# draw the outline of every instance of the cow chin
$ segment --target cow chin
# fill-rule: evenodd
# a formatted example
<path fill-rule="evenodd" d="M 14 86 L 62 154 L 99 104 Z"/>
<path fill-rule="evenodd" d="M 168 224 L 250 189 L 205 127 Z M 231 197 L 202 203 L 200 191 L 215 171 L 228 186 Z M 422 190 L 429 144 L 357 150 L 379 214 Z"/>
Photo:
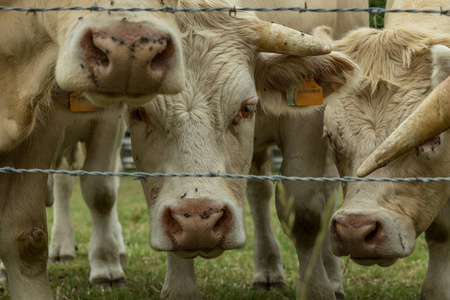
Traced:
<path fill-rule="evenodd" d="M 187 251 L 189 250 L 181 251 L 177 251 L 171 252 L 181 258 L 186 259 L 191 259 L 195 258 L 199 256 L 205 259 L 212 259 L 218 257 L 223 254 L 225 250 L 220 248 L 216 248 L 211 250 L 193 251 Z"/>
<path fill-rule="evenodd" d="M 88 100 L 96 106 L 103 107 L 109 107 L 117 105 L 121 103 L 124 103 L 130 106 L 134 106 L 136 107 L 141 106 L 151 101 L 155 98 L 156 94 L 132 95 L 117 94 L 109 93 L 105 93 L 93 92 L 86 91 L 84 94 Z"/>
<path fill-rule="evenodd" d="M 353 261 L 358 264 L 364 266 L 371 266 L 376 264 L 382 267 L 388 267 L 394 264 L 397 260 L 397 258 L 352 258 Z"/>

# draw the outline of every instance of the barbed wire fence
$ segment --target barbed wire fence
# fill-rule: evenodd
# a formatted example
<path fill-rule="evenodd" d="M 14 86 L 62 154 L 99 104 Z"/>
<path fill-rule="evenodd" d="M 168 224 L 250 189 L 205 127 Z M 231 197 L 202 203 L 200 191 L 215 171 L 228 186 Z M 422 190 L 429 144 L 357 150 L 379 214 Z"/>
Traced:
<path fill-rule="evenodd" d="M 200 12 L 212 12 L 216 11 L 223 12 L 228 12 L 231 14 L 235 14 L 246 11 L 262 12 L 285 11 L 290 11 L 302 13 L 311 12 L 319 13 L 334 12 L 340 13 L 347 12 L 367 12 L 371 14 L 392 13 L 420 13 L 437 14 L 450 16 L 450 10 L 441 8 L 440 10 L 427 10 L 405 9 L 387 9 L 378 7 L 360 8 L 338 8 L 334 9 L 299 7 L 275 7 L 271 8 L 263 7 L 258 8 L 246 7 L 212 7 L 190 8 L 176 8 L 172 6 L 165 6 L 161 8 L 126 8 L 102 7 L 95 5 L 87 7 L 51 7 L 47 8 L 43 7 L 37 8 L 20 7 L 0 6 L 0 11 L 15 11 L 33 13 L 39 12 L 62 11 L 80 11 L 103 12 L 157 12 L 172 13 L 187 12 L 191 13 Z"/>
<path fill-rule="evenodd" d="M 238 12 L 247 12 L 251 11 L 256 12 L 279 12 L 288 11 L 302 13 L 321 13 L 334 12 L 338 13 L 353 12 L 368 12 L 369 14 L 376 15 L 384 13 L 413 13 L 436 14 L 446 16 L 450 16 L 450 9 L 428 10 L 404 9 L 387 9 L 378 7 L 360 8 L 341 8 L 331 9 L 319 8 L 297 7 L 261 7 L 257 8 L 249 7 L 212 7 L 190 8 L 176 8 L 172 6 L 164 6 L 160 8 L 126 8 L 104 7 L 95 5 L 87 7 L 40 7 L 36 8 L 26 7 L 20 7 L 0 6 L 0 11 L 35 13 L 42 12 L 80 11 L 101 12 L 153 12 L 174 13 L 227 12 L 231 15 L 236 16 Z M 433 182 L 450 182 L 450 177 L 428 177 L 406 178 L 369 178 L 347 177 L 338 178 L 322 177 L 303 177 L 276 175 L 271 176 L 232 174 L 222 174 L 215 172 L 211 172 L 206 174 L 174 173 L 118 172 L 91 172 L 80 170 L 76 171 L 58 170 L 32 169 L 18 169 L 11 167 L 0 168 L 0 173 L 7 174 L 59 174 L 68 175 L 76 177 L 87 176 L 100 176 L 133 177 L 136 179 L 141 179 L 163 177 L 167 178 L 180 177 L 213 178 L 247 179 L 268 180 L 275 182 L 282 181 L 301 181 L 330 182 L 418 182 L 426 183 Z"/>
<path fill-rule="evenodd" d="M 274 182 L 283 181 L 323 182 L 411 182 L 420 182 L 424 183 L 433 182 L 450 182 L 450 177 L 420 177 L 398 178 L 370 178 L 348 177 L 302 177 L 278 175 L 267 176 L 265 175 L 254 175 L 230 174 L 214 172 L 204 173 L 158 173 L 136 172 L 93 172 L 81 170 L 76 171 L 41 169 L 18 169 L 10 167 L 0 168 L 0 173 L 7 174 L 28 174 L 32 173 L 39 174 L 55 174 L 68 175 L 76 177 L 88 176 L 133 177 L 136 179 L 157 178 L 172 178 L 179 177 L 202 178 L 218 178 L 241 179 L 269 180 Z"/>

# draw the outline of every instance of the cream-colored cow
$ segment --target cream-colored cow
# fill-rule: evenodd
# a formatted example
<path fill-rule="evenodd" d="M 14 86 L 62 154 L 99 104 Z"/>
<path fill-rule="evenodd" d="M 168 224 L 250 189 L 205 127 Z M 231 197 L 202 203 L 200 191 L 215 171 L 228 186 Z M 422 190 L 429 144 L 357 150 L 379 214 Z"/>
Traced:
<path fill-rule="evenodd" d="M 179 33 L 171 15 L 162 13 L 138 12 L 126 12 L 116 13 L 81 11 L 34 13 L 9 12 L 1 11 L 0 16 L 0 30 L 1 34 L 0 55 L 1 74 L 0 81 L 0 166 L 49 169 L 66 126 L 96 121 L 109 114 L 116 115 L 119 123 L 119 114 L 123 104 L 138 105 L 151 101 L 157 93 L 178 93 L 184 85 L 183 61 Z M 7 270 L 12 299 L 52 299 L 47 277 L 48 244 L 45 211 L 47 176 L 32 174 L 1 174 L 0 180 L 0 257 Z M 72 91 L 83 92 L 92 103 L 101 106 L 122 106 L 74 115 L 69 111 L 69 98 Z M 90 6 L 153 7 L 159 8 L 163 5 L 157 0 L 135 1 L 126 0 L 112 1 L 92 1 L 82 0 L 75 3 L 80 6 Z M 0 6 L 44 7 L 71 6 L 74 1 L 55 1 L 1 0 Z M 93 205 L 104 205 L 95 200 Z"/>
<path fill-rule="evenodd" d="M 296 114 L 301 115 L 302 108 L 287 106 L 284 97 L 287 89 L 294 84 L 299 84 L 307 74 L 319 76 L 325 92 L 325 102 L 353 87 L 353 79 L 359 71 L 339 55 L 309 56 L 313 52 L 305 53 L 302 45 L 306 43 L 319 45 L 305 47 L 318 54 L 330 49 L 321 41 L 316 43 L 310 36 L 282 26 L 258 20 L 251 13 L 237 12 L 237 18 L 227 12 L 212 12 L 208 13 L 176 13 L 175 18 L 183 37 L 187 89 L 177 95 L 158 96 L 156 101 L 137 109 L 130 109 L 127 118 L 133 149 L 133 156 L 138 170 L 169 173 L 207 173 L 211 172 L 245 174 L 249 172 L 253 152 L 255 123 L 255 111 L 258 103 L 263 110 L 274 115 Z M 246 182 L 238 179 L 208 178 L 147 178 L 142 184 L 150 212 L 151 226 L 150 242 L 153 249 L 168 252 L 166 280 L 163 287 L 162 298 L 173 299 L 198 299 L 198 292 L 196 288 L 193 257 L 215 258 L 227 250 L 242 247 L 246 240 L 243 222 L 243 211 Z M 234 2 L 226 1 L 179 1 L 176 7 L 214 7 L 233 6 Z M 305 113 L 315 111 L 319 108 L 305 108 Z"/>
<path fill-rule="evenodd" d="M 90 276 L 89 280 L 92 286 L 119 286 L 125 284 L 125 277 L 123 266 L 126 260 L 126 252 L 117 210 L 117 199 L 119 184 L 119 178 L 99 176 L 83 176 L 80 181 L 83 198 L 90 211 L 92 230 L 89 248 Z M 125 127 L 123 119 L 119 119 L 119 115 L 109 114 L 100 117 L 95 121 L 84 123 L 79 122 L 66 127 L 58 156 L 55 162 L 56 169 L 65 170 L 82 169 L 87 171 L 116 172 L 120 171 L 121 167 L 120 155 L 122 139 L 124 135 Z M 49 262 L 62 262 L 75 257 L 76 240 L 70 214 L 70 199 L 74 180 L 71 176 L 55 174 L 53 187 L 54 203 L 54 218 L 49 249 Z"/>
<path fill-rule="evenodd" d="M 368 29 L 355 30 L 342 39 L 333 43 L 333 48 L 348 56 L 349 60 L 358 64 L 365 76 L 360 78 L 360 88 L 327 106 L 325 112 L 326 130 L 338 169 L 341 176 L 355 176 L 362 163 L 424 100 L 436 86 L 450 75 L 450 69 L 441 67 L 440 62 L 448 59 L 450 43 L 450 18 L 441 15 L 396 13 L 386 15 L 384 30 Z M 351 182 L 344 185 L 344 201 L 331 220 L 332 245 L 335 255 L 349 255 L 358 264 L 389 266 L 398 259 L 410 255 L 414 249 L 416 237 L 425 231 L 430 254 L 428 271 L 422 287 L 421 297 L 425 299 L 450 299 L 448 270 L 450 265 L 449 217 L 450 209 L 450 185 L 444 182 L 426 183 L 373 183 Z M 374 172 L 370 177 L 436 177 L 449 175 L 449 132 L 445 131 L 434 139 L 409 152 Z M 423 1 L 405 0 L 389 2 L 392 9 L 449 9 L 448 1 Z M 367 174 L 360 171 L 359 175 Z"/>
<path fill-rule="evenodd" d="M 251 173 L 259 175 L 268 175 L 271 171 L 270 156 L 267 148 L 275 143 L 281 149 L 283 157 L 280 173 L 288 176 L 337 177 L 337 172 L 330 155 L 327 142 L 323 135 L 323 110 L 318 110 L 312 114 L 276 116 L 259 111 L 256 118 L 255 141 Z M 277 198 L 277 212 L 281 221 L 288 225 L 290 216 L 284 212 L 291 211 L 296 217 L 295 226 L 290 234 L 294 237 L 300 268 L 300 275 L 297 290 L 301 288 L 303 277 L 308 266 L 319 229 L 320 219 L 328 199 L 332 196 L 336 197 L 339 183 L 283 182 L 287 195 L 296 197 L 292 208 L 286 208 Z M 283 264 L 279 247 L 270 223 L 269 208 L 273 185 L 271 181 L 249 180 L 247 193 L 255 226 L 255 244 L 253 285 L 262 288 L 276 287 L 284 284 Z M 317 26 L 326 25 L 332 28 L 334 38 L 339 38 L 352 29 L 369 25 L 368 13 L 328 13 L 260 12 L 258 18 L 281 24 L 309 33 Z M 332 299 L 334 294 L 339 298 L 345 297 L 341 279 L 341 270 L 338 258 L 332 254 L 329 239 L 327 238 L 318 262 L 314 267 L 313 276 L 308 285 L 308 299 Z M 308 8 L 335 8 L 368 7 L 368 1 L 352 0 L 341 0 L 339 1 L 307 1 Z M 278 7 L 305 6 L 305 1 L 285 0 L 260 0 L 256 1 L 240 0 L 241 6 L 264 7 Z"/>

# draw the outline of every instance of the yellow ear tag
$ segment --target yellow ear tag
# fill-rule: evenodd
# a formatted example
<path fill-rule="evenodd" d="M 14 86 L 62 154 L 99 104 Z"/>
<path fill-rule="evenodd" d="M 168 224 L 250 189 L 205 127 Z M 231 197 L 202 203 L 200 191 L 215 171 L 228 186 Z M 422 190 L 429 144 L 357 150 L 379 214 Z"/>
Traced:
<path fill-rule="evenodd" d="M 316 83 L 313 76 L 309 76 L 311 77 L 306 77 L 300 87 L 293 86 L 287 90 L 286 96 L 288 105 L 295 106 L 304 106 L 323 105 L 323 92 L 322 88 Z"/>
<path fill-rule="evenodd" d="M 73 112 L 93 112 L 97 110 L 97 108 L 93 105 L 85 98 L 79 93 L 73 91 L 70 95 L 70 111 Z"/>

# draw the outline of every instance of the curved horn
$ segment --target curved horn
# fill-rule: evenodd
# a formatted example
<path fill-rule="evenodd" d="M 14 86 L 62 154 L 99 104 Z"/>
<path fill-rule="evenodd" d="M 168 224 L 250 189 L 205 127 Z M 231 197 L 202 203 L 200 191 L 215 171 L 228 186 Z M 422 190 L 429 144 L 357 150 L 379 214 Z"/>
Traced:
<path fill-rule="evenodd" d="M 377 169 L 386 165 L 393 160 L 414 148 L 421 145 L 449 128 L 450 128 L 450 75 L 431 92 L 428 96 L 394 132 L 370 155 L 360 167 L 357 172 L 358 177 L 364 177 L 371 173 Z"/>
<path fill-rule="evenodd" d="M 259 51 L 298 56 L 311 56 L 327 54 L 331 52 L 331 47 L 329 43 L 316 37 L 309 35 L 281 25 L 259 20 L 256 25 L 256 30 L 259 36 L 258 43 Z"/>

